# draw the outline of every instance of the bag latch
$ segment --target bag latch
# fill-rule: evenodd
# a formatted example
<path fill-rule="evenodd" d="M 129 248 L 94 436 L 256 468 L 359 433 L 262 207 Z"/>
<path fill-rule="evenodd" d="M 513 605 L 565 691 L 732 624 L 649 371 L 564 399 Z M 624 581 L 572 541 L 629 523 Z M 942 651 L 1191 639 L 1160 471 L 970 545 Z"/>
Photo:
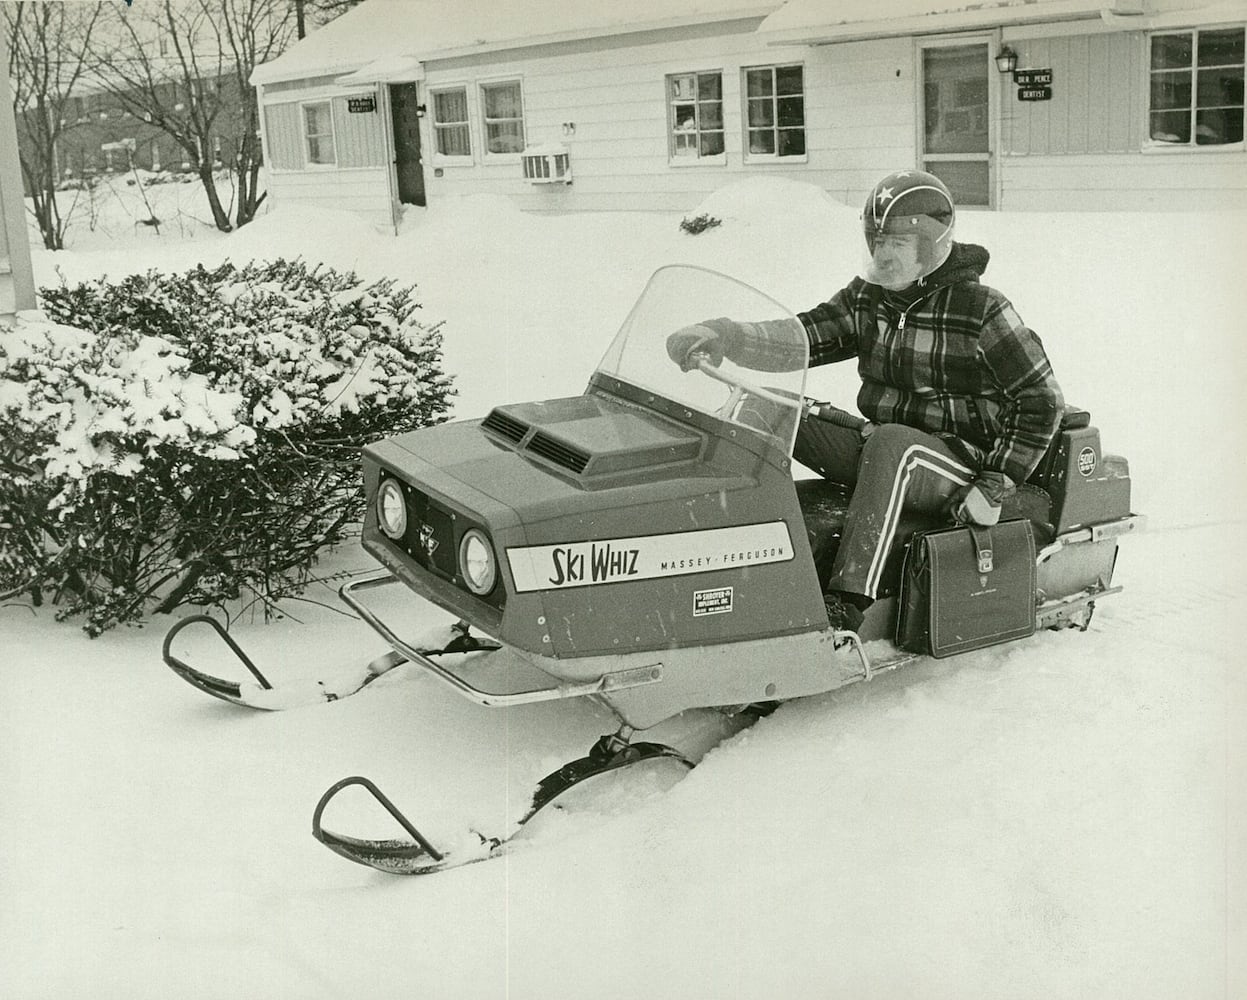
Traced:
<path fill-rule="evenodd" d="M 989 528 L 971 526 L 971 535 L 976 552 L 978 570 L 980 574 L 992 573 L 994 564 L 991 532 Z"/>

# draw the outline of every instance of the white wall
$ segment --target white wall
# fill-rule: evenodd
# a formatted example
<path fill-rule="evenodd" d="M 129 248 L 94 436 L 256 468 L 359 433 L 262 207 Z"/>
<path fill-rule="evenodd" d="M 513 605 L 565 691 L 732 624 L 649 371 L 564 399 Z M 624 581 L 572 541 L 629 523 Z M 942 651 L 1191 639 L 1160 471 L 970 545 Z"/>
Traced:
<path fill-rule="evenodd" d="M 1100 24 L 1074 33 L 1036 38 L 1011 39 L 1021 66 L 1053 70 L 1052 100 L 1032 103 L 1017 102 L 1008 86 L 1002 107 L 1001 208 L 1007 210 L 1060 211 L 1117 210 L 1196 210 L 1218 208 L 1247 208 L 1247 150 L 1209 147 L 1195 149 L 1149 148 L 1147 123 L 1149 78 L 1147 33 L 1139 31 L 1110 31 Z"/>
<path fill-rule="evenodd" d="M 327 208 L 355 212 L 371 224 L 381 227 L 392 226 L 391 206 L 386 167 L 351 169 L 323 169 L 300 171 L 270 171 L 266 176 L 274 208 L 292 205 Z"/>
<path fill-rule="evenodd" d="M 426 64 L 418 98 L 431 109 L 421 121 L 425 184 L 429 203 L 463 193 L 505 194 L 525 211 L 687 211 L 729 181 L 749 175 L 778 176 L 816 184 L 855 207 L 880 175 L 915 162 L 919 112 L 914 39 L 908 37 L 817 46 L 764 46 L 752 33 L 754 19 L 725 26 L 644 34 L 622 39 L 584 41 Z M 1028 29 L 1040 37 L 1008 36 L 1026 66 L 1054 69 L 1052 101 L 1018 103 L 1012 83 L 1001 77 L 998 159 L 999 207 L 1005 210 L 1072 210 L 1192 209 L 1219 206 L 1247 207 L 1247 151 L 1143 149 L 1147 108 L 1146 34 L 1115 30 L 1098 21 L 1077 28 L 1052 25 Z M 796 62 L 804 65 L 807 155 L 768 162 L 751 161 L 744 153 L 741 68 Z M 521 80 L 527 145 L 561 144 L 569 151 L 573 184 L 531 184 L 523 179 L 519 155 L 484 156 L 479 84 L 504 78 Z M 668 74 L 707 71 L 723 74 L 726 155 L 713 161 L 673 162 L 668 152 Z M 381 162 L 369 169 L 270 171 L 274 201 L 352 208 L 380 226 L 391 223 L 389 129 Z M 472 158 L 442 158 L 436 153 L 430 88 L 464 86 L 471 126 Z M 266 103 L 295 100 L 326 91 L 323 79 L 315 90 L 265 95 Z M 382 127 L 386 91 L 380 88 L 376 125 Z"/>
<path fill-rule="evenodd" d="M 1131 154 L 1005 157 L 1003 167 L 1002 209 L 1020 211 L 1186 211 L 1232 209 L 1247 209 L 1247 155 L 1241 152 L 1185 153 L 1157 151 Z"/>
<path fill-rule="evenodd" d="M 435 151 L 431 117 L 425 117 L 425 173 L 429 201 L 455 194 L 483 191 L 507 195 L 528 211 L 608 210 L 688 210 L 730 179 L 756 174 L 810 181 L 855 204 L 882 172 L 913 162 L 915 115 L 912 45 L 908 39 L 825 47 L 765 47 L 748 33 L 717 38 L 674 38 L 627 49 L 595 48 L 487 63 L 464 61 L 428 66 L 424 89 L 464 84 L 468 93 L 474 155 L 472 164 L 440 158 Z M 743 149 L 742 67 L 796 62 L 804 63 L 807 156 L 771 162 L 747 162 Z M 481 80 L 515 78 L 522 80 L 528 146 L 559 142 L 570 151 L 573 185 L 530 185 L 522 179 L 518 157 L 483 157 L 477 86 Z M 720 71 L 723 78 L 726 156 L 716 162 L 673 162 L 668 154 L 666 78 L 670 73 Z M 567 122 L 574 123 L 574 133 L 563 130 Z"/>

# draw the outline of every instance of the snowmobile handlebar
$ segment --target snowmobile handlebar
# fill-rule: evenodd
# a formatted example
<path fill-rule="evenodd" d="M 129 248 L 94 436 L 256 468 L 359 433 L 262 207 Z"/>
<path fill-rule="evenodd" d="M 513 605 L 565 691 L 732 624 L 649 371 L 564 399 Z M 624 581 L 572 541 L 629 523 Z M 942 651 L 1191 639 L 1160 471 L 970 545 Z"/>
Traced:
<path fill-rule="evenodd" d="M 708 355 L 703 352 L 693 352 L 697 370 L 709 377 L 726 385 L 736 391 L 726 406 L 730 405 L 735 401 L 736 393 L 744 392 L 785 408 L 793 408 L 797 402 L 792 398 L 754 384 L 737 376 L 726 373 L 719 367 L 712 363 Z"/>

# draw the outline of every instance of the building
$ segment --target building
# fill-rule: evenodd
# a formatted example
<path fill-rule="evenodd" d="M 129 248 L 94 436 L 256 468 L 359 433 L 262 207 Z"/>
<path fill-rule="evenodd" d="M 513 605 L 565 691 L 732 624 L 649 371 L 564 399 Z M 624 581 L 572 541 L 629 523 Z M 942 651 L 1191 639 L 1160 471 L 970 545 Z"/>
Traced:
<path fill-rule="evenodd" d="M 196 169 L 185 149 L 168 133 L 151 123 L 150 115 L 135 114 L 112 94 L 83 85 L 64 104 L 63 131 L 57 143 L 57 179 L 89 178 L 97 174 L 128 172 L 133 168 L 155 172 L 186 172 Z M 209 154 L 218 167 L 230 163 L 236 153 L 232 136 L 237 134 L 242 114 L 242 103 L 234 76 L 226 75 L 219 79 L 207 79 L 199 83 L 211 100 L 219 101 L 222 110 Z M 170 81 L 158 85 L 154 98 L 175 114 L 183 112 L 188 98 L 186 83 Z"/>
<path fill-rule="evenodd" d="M 444 4 L 411 0 L 369 0 L 255 70 L 272 201 L 351 208 L 379 225 L 396 225 L 405 207 L 464 193 L 501 192 L 529 211 L 687 210 L 724 183 L 744 175 L 772 175 L 815 183 L 852 205 L 881 174 L 900 165 L 920 165 L 944 177 L 963 204 L 1001 210 L 1186 209 L 1247 205 L 1247 152 L 1243 142 L 1245 0 L 792 0 L 633 0 L 628 4 L 463 0 L 450 16 Z"/>
<path fill-rule="evenodd" d="M 250 104 L 253 94 L 240 78 L 223 35 L 238 30 L 237 17 L 226 24 L 191 5 L 173 5 L 167 20 L 160 10 L 139 4 L 95 17 L 89 14 L 47 29 L 48 37 L 31 39 L 31 47 L 48 46 L 54 54 L 44 76 L 27 67 L 26 103 L 18 115 L 19 142 L 30 163 L 42 159 L 37 138 L 28 133 L 45 125 L 37 116 L 45 113 L 56 137 L 51 166 L 55 184 L 140 169 L 155 172 L 197 172 L 200 162 L 225 167 L 236 161 L 239 138 L 254 127 Z M 288 14 L 285 4 L 275 2 L 238 42 L 271 44 L 282 35 Z M 160 124 L 167 124 L 195 146 L 196 156 Z"/>
<path fill-rule="evenodd" d="M 17 147 L 17 137 L 12 94 L 7 74 L 0 72 L 0 326 L 10 322 L 18 311 L 35 308 L 36 303 L 32 268 L 26 229 L 26 216 Z M 0 56 L 7 67 L 9 57 L 6 21 L 0 17 Z"/>

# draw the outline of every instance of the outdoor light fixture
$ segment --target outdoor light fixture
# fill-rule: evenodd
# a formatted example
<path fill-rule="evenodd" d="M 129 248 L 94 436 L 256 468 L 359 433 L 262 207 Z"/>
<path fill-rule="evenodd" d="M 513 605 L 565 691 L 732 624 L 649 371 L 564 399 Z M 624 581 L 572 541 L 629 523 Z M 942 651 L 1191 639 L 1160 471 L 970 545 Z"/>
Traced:
<path fill-rule="evenodd" d="M 994 58 L 998 71 L 1002 74 L 1010 73 L 1014 72 L 1017 66 L 1017 53 L 1009 46 L 1005 44 Z"/>

